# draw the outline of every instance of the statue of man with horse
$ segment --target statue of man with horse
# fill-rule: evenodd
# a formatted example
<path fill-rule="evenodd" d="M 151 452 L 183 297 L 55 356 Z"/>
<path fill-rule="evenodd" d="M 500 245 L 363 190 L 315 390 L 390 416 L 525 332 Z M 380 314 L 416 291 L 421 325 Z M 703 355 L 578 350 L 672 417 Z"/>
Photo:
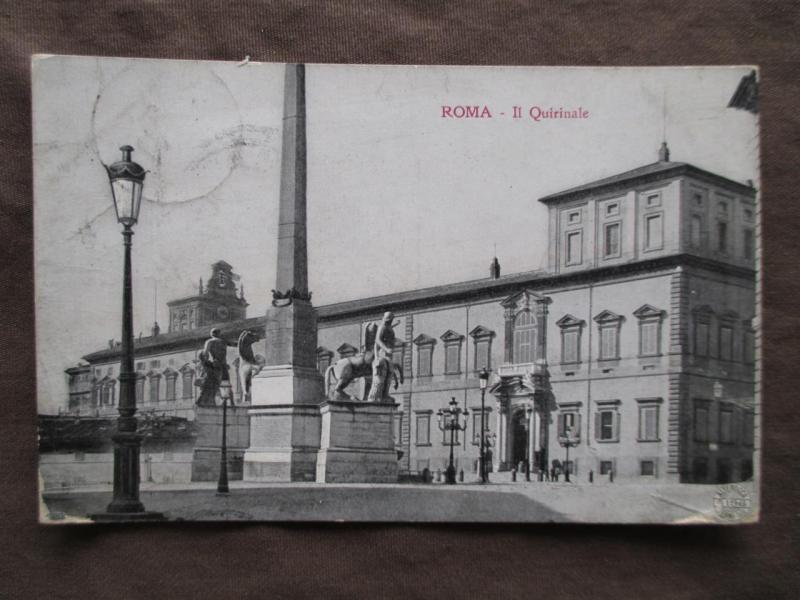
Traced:
<path fill-rule="evenodd" d="M 206 341 L 203 349 L 198 355 L 200 373 L 195 383 L 202 389 L 197 401 L 197 406 L 215 406 L 218 393 L 222 382 L 230 380 L 230 370 L 227 361 L 227 347 L 235 345 L 223 339 L 219 328 L 212 328 L 211 337 Z M 237 343 L 239 362 L 237 373 L 239 388 L 244 391 L 243 398 L 245 402 L 250 400 L 250 391 L 252 379 L 263 367 L 263 359 L 256 357 L 252 349 L 252 345 L 261 338 L 258 334 L 249 330 L 243 330 L 239 336 Z"/>
<path fill-rule="evenodd" d="M 389 386 L 393 379 L 395 390 L 403 381 L 403 371 L 402 366 L 392 361 L 393 347 L 395 343 L 395 335 L 393 329 L 396 325 L 393 313 L 386 311 L 380 325 L 372 323 L 366 327 L 364 351 L 356 356 L 343 358 L 327 368 L 325 374 L 326 396 L 333 401 L 361 401 L 344 392 L 348 385 L 357 378 L 364 378 L 370 389 L 363 400 L 370 402 L 391 402 L 393 398 L 389 397 Z"/>

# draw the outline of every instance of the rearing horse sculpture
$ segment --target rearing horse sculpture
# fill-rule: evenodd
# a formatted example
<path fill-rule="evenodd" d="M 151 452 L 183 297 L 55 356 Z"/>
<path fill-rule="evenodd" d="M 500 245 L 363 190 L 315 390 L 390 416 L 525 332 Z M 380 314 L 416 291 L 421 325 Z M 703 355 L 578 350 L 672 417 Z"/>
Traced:
<path fill-rule="evenodd" d="M 264 366 L 262 357 L 256 357 L 252 349 L 253 344 L 261 339 L 258 334 L 250 330 L 243 330 L 238 339 L 237 346 L 239 357 L 238 375 L 241 388 L 243 391 L 243 400 L 248 403 L 251 398 L 251 388 L 252 378 L 260 372 Z"/>
<path fill-rule="evenodd" d="M 356 378 L 371 378 L 373 374 L 372 364 L 374 360 L 374 344 L 378 326 L 374 323 L 367 326 L 365 330 L 365 351 L 356 356 L 343 358 L 327 368 L 324 377 L 326 389 L 326 396 L 331 400 L 360 401 L 345 392 L 345 388 Z M 395 390 L 404 380 L 402 366 L 383 358 L 387 375 L 387 385 L 389 372 L 393 377 Z M 378 394 L 378 398 L 385 401 L 388 389 L 383 393 Z"/>

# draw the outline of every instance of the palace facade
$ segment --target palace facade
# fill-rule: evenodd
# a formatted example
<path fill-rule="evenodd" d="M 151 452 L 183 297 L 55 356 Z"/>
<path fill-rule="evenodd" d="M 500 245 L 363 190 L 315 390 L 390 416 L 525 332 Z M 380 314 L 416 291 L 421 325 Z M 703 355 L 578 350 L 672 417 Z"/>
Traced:
<path fill-rule="evenodd" d="M 483 414 L 493 471 L 520 469 L 528 460 L 534 474 L 555 464 L 579 481 L 688 482 L 708 483 L 746 480 L 753 476 L 755 408 L 755 188 L 684 163 L 671 161 L 665 144 L 656 163 L 541 198 L 549 213 L 548 269 L 502 276 L 497 258 L 492 262 L 488 278 L 317 307 L 318 327 L 317 365 L 321 374 L 335 361 L 360 352 L 365 327 L 390 309 L 397 316 L 395 361 L 403 365 L 405 381 L 392 393 L 398 405 L 395 435 L 402 474 L 444 471 L 450 451 L 450 437 L 440 430 L 436 412 L 453 398 L 471 413 L 453 448 L 459 471 L 477 472 L 482 402 L 477 375 L 484 366 L 492 372 Z M 237 291 L 231 266 L 223 262 L 215 263 L 206 287 L 187 299 L 171 302 L 168 332 L 157 330 L 136 342 L 137 398 L 140 409 L 193 418 L 198 389 L 194 384 L 197 355 L 213 323 L 233 342 L 243 329 L 263 330 L 264 317 L 247 318 L 243 291 Z M 67 370 L 70 387 L 68 413 L 114 415 L 120 350 L 112 341 L 108 348 L 85 356 L 85 363 Z M 233 381 L 238 402 L 244 402 L 239 381 Z"/>

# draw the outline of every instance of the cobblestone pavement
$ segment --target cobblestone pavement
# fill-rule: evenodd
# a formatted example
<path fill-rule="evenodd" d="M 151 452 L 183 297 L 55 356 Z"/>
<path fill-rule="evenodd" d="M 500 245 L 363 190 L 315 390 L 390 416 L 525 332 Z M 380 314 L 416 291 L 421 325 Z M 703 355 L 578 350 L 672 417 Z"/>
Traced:
<path fill-rule="evenodd" d="M 148 510 L 163 512 L 169 520 L 387 521 L 538 522 L 699 523 L 716 521 L 712 500 L 719 486 L 693 485 L 589 485 L 558 483 L 495 483 L 484 486 L 472 482 L 454 486 L 405 484 L 389 485 L 345 484 L 252 484 L 232 482 L 230 495 L 216 495 L 214 484 L 155 485 L 143 483 L 141 497 Z M 45 494 L 42 515 L 49 514 L 49 522 L 69 522 L 103 510 L 110 499 L 110 491 L 92 490 L 50 493 Z"/>

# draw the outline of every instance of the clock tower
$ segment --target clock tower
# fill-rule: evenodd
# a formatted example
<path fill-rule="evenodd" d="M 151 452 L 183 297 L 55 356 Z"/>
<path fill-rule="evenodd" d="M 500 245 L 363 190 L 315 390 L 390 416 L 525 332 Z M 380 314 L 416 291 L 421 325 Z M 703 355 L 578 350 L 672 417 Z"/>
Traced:
<path fill-rule="evenodd" d="M 233 272 L 233 267 L 225 261 L 220 260 L 212 265 L 212 272 L 204 290 L 201 278 L 197 295 L 167 302 L 170 312 L 169 332 L 193 329 L 214 324 L 241 320 L 246 318 L 246 309 L 248 305 L 244 297 L 243 286 L 237 290 L 238 275 Z"/>

